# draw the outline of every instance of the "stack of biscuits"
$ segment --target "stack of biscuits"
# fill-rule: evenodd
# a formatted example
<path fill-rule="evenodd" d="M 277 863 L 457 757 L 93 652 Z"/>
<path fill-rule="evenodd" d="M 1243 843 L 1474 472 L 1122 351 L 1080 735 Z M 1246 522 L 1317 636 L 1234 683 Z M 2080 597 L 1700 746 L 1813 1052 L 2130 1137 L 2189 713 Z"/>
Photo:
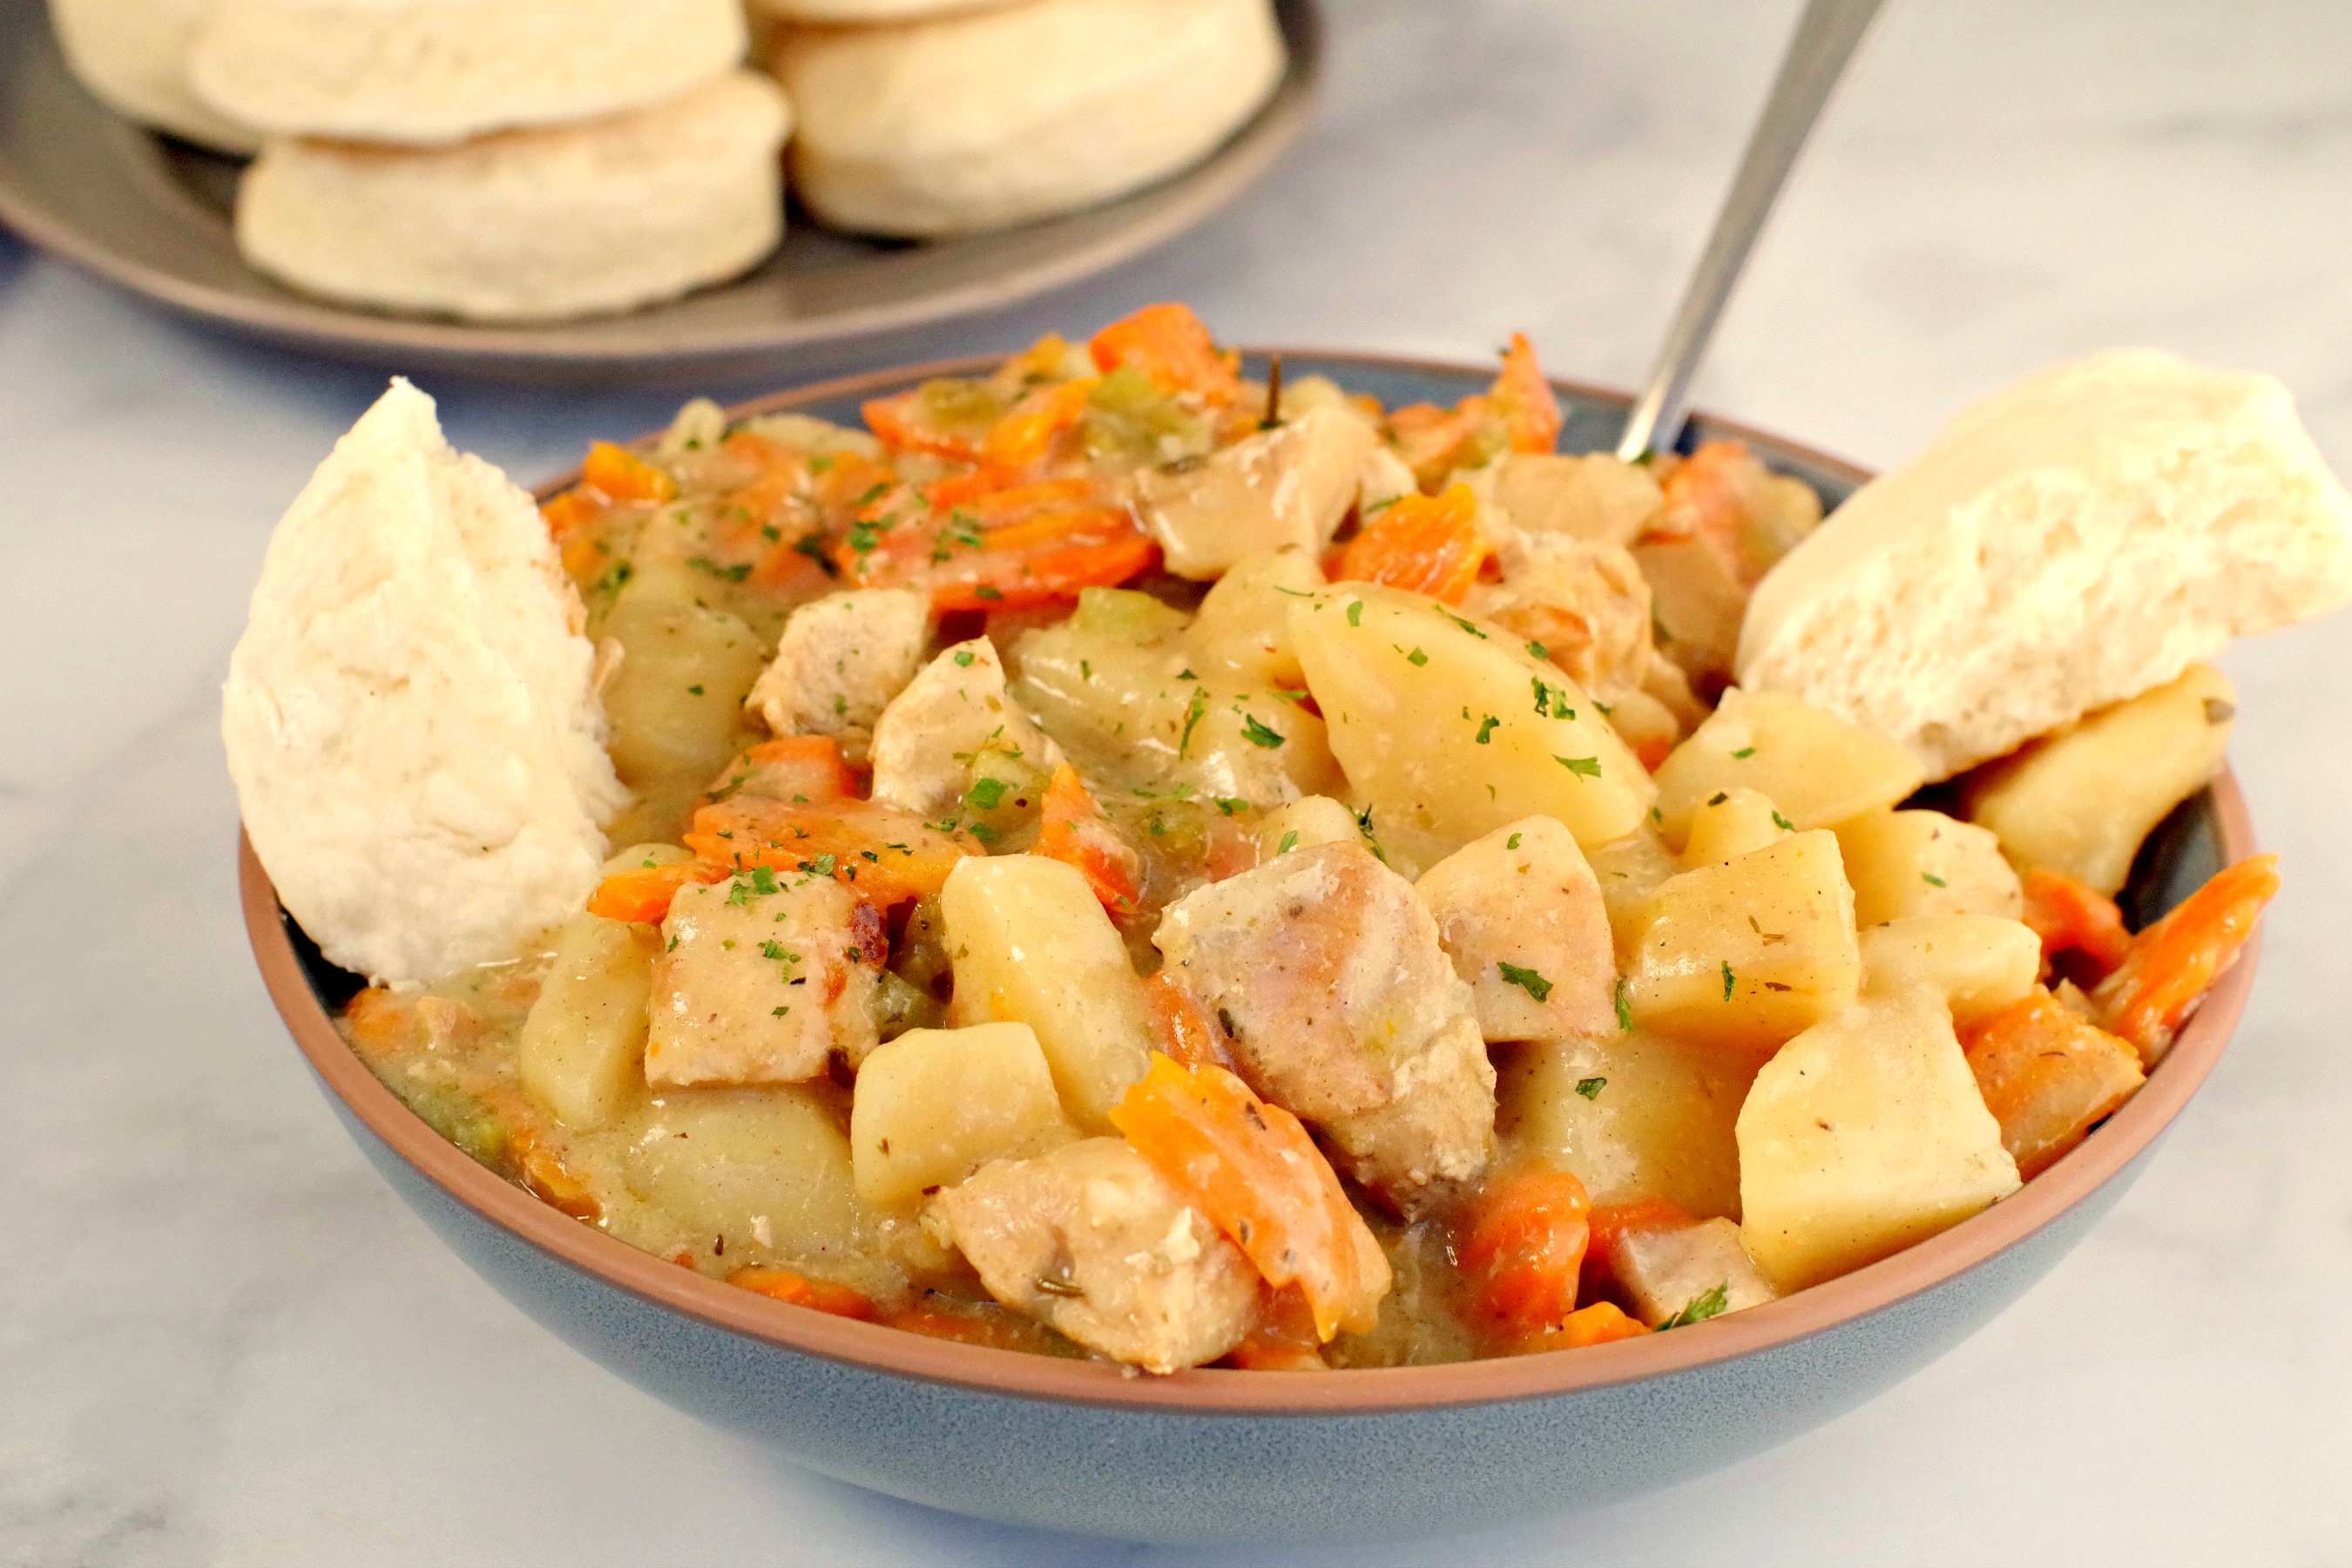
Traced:
<path fill-rule="evenodd" d="M 854 232 L 926 239 L 1017 225 L 1115 198 L 1203 158 L 1257 110 L 1280 79 L 1285 53 L 1270 0 L 51 0 L 67 59 L 97 97 L 125 116 L 230 153 L 256 153 L 238 191 L 235 236 L 247 263 L 291 286 L 342 303 L 485 322 L 546 321 L 628 310 L 741 274 L 775 249 L 784 229 L 782 149 L 799 121 L 790 163 L 796 194 L 820 224 Z"/>

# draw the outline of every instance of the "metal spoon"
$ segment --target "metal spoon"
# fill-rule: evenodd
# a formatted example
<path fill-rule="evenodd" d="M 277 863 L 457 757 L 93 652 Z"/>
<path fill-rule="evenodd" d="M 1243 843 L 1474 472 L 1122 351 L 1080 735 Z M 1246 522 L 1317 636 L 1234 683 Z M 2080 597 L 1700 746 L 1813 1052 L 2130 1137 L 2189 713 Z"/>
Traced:
<path fill-rule="evenodd" d="M 1631 462 L 1654 447 L 1670 447 L 1681 432 L 1689 384 L 1741 270 L 1790 172 L 1852 56 L 1882 7 L 1883 0 L 1808 0 L 1769 96 L 1656 360 L 1645 391 L 1633 410 L 1616 451 L 1619 458 Z"/>

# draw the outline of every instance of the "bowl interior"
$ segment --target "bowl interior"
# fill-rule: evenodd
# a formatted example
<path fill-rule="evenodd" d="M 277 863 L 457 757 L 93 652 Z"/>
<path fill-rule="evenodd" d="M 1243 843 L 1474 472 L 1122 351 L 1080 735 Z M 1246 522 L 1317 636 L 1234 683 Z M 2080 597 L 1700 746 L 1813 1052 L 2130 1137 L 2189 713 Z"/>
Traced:
<path fill-rule="evenodd" d="M 1321 1378 L 1278 1378 L 1203 1368 L 1164 1378 L 1123 1378 L 1116 1367 L 940 1342 L 775 1302 L 677 1268 L 566 1217 L 476 1163 L 409 1111 L 349 1050 L 328 1020 L 364 982 L 329 963 L 279 905 L 248 845 L 241 850 L 247 922 L 266 981 L 297 1042 L 330 1091 L 406 1160 L 479 1214 L 583 1271 L 702 1321 L 800 1351 L 917 1377 L 1009 1394 L 1095 1404 L 1301 1415 L 1425 1407 L 1543 1395 L 1656 1376 L 1796 1341 L 1929 1289 L 2019 1243 L 2117 1174 L 2161 1132 L 2194 1092 L 2224 1047 L 2253 979 L 2260 938 L 2219 984 L 2144 1089 L 2074 1151 L 1995 1207 L 1883 1262 L 1774 1302 L 1664 1335 L 1575 1351 L 1433 1367 L 1354 1370 Z M 2251 823 L 2232 776 L 2226 773 L 2172 813 L 2144 845 L 2120 903 L 2135 930 L 2168 910 L 2221 867 L 2254 851 Z M 1447 404 L 1486 384 L 1492 371 L 1351 354 L 1282 352 L 1286 376 L 1323 374 L 1392 405 L 1423 400 Z M 790 409 L 855 425 L 860 403 L 940 375 L 976 373 L 995 362 L 973 359 L 881 372 L 779 395 L 733 410 L 738 416 Z M 1740 438 L 1775 468 L 1807 479 L 1832 509 L 1869 476 L 1853 465 L 1739 425 L 1699 415 L 1682 434 L 1683 450 L 1708 438 Z M 1559 449 L 1581 453 L 1612 448 L 1632 399 L 1607 389 L 1555 382 L 1566 423 Z M 1266 355 L 1249 354 L 1250 374 L 1265 374 Z M 572 482 L 566 475 L 541 488 L 544 494 Z"/>

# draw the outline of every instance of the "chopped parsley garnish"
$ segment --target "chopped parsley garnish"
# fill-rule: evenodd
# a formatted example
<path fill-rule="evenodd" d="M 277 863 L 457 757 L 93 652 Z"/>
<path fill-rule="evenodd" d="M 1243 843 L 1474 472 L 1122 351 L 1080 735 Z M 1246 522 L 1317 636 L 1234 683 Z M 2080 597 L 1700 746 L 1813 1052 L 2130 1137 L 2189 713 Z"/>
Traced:
<path fill-rule="evenodd" d="M 853 503 L 855 507 L 861 509 L 870 504 L 887 493 L 890 487 L 888 481 L 881 481 L 875 484 L 860 496 Z"/>
<path fill-rule="evenodd" d="M 1441 605 L 1433 605 L 1437 613 L 1465 632 L 1485 640 L 1488 635 L 1472 622 L 1445 609 Z"/>
<path fill-rule="evenodd" d="M 1575 1087 L 1575 1092 L 1589 1100 L 1596 1100 L 1609 1080 L 1604 1077 L 1591 1077 L 1580 1079 Z"/>
<path fill-rule="evenodd" d="M 988 602 L 1001 602 L 1003 598 L 1003 593 L 994 587 L 987 584 L 982 584 L 975 587 L 972 592 L 975 598 Z"/>
<path fill-rule="evenodd" d="M 705 556 L 697 555 L 688 558 L 688 565 L 731 583 L 742 583 L 750 574 L 753 567 L 748 563 L 722 567 Z"/>
<path fill-rule="evenodd" d="M 1756 751 L 1755 746 L 1749 746 L 1731 752 L 1731 756 L 1738 760 L 1744 760 L 1754 755 Z"/>
<path fill-rule="evenodd" d="M 761 950 L 763 956 L 772 961 L 788 963 L 798 962 L 800 955 L 784 949 L 779 942 L 772 939 L 763 942 Z"/>
<path fill-rule="evenodd" d="M 1205 714 L 1208 699 L 1205 688 L 1196 688 L 1192 695 L 1180 739 L 1179 758 L 1188 756 L 1191 737 L 1199 721 Z"/>
<path fill-rule="evenodd" d="M 1614 1009 L 1621 1030 L 1631 1031 L 1633 1026 L 1633 1017 L 1626 992 L 1627 981 L 1622 975 L 1617 981 L 1614 993 Z"/>
<path fill-rule="evenodd" d="M 1093 679 L 1090 660 L 1081 658 L 1080 665 L 1082 679 L 1089 681 Z"/>
<path fill-rule="evenodd" d="M 1572 773 L 1584 777 L 1598 779 L 1601 776 L 1601 768 L 1597 757 L 1570 758 L 1556 756 L 1555 760 Z"/>
<path fill-rule="evenodd" d="M 1421 647 L 1416 647 L 1405 655 L 1409 663 L 1416 667 L 1425 666 L 1428 661 L 1428 656 Z"/>
<path fill-rule="evenodd" d="M 1249 808 L 1250 804 L 1247 800 L 1238 797 L 1213 797 L 1214 803 L 1223 816 L 1230 817 L 1240 812 Z"/>
<path fill-rule="evenodd" d="M 1349 602 L 1346 612 L 1349 624 L 1352 626 L 1360 626 L 1363 602 L 1360 599 Z"/>
<path fill-rule="evenodd" d="M 1244 714 L 1244 737 L 1254 744 L 1265 749 L 1278 748 L 1286 743 L 1286 737 L 1262 723 L 1254 716 Z"/>
<path fill-rule="evenodd" d="M 1776 809 L 1771 812 L 1771 819 L 1776 826 L 1784 831 L 1792 833 L 1798 830 L 1793 823 Z"/>
<path fill-rule="evenodd" d="M 997 830 L 984 823 L 974 822 L 969 825 L 968 830 L 973 837 L 983 844 L 993 844 L 1003 837 Z"/>
<path fill-rule="evenodd" d="M 699 697 L 705 695 L 705 688 L 699 684 L 690 686 L 686 689 L 689 694 Z"/>
<path fill-rule="evenodd" d="M 825 536 L 821 532 L 811 532 L 796 540 L 793 547 L 795 552 L 810 559 L 829 575 L 838 575 L 838 568 L 830 557 L 825 546 Z"/>
<path fill-rule="evenodd" d="M 838 857 L 831 852 L 816 857 L 814 860 L 803 862 L 801 868 L 820 877 L 831 877 L 835 873 Z"/>
<path fill-rule="evenodd" d="M 1706 804 L 1710 807 L 1725 804 L 1727 800 L 1727 792 L 1718 792 L 1711 797 Z"/>
<path fill-rule="evenodd" d="M 1727 1309 L 1727 1279 L 1695 1298 L 1677 1312 L 1658 1325 L 1656 1331 L 1664 1331 L 1696 1323 L 1719 1315 Z"/>
<path fill-rule="evenodd" d="M 957 650 L 953 656 L 954 662 L 961 668 L 971 668 L 975 661 L 975 653 L 968 648 Z"/>
<path fill-rule="evenodd" d="M 1948 884 L 1945 879 L 1928 872 L 1921 871 L 1922 881 L 1937 888 L 1946 888 Z"/>
<path fill-rule="evenodd" d="M 1500 722 L 1499 718 L 1492 714 L 1485 715 L 1475 738 L 1476 744 L 1484 745 L 1491 743 L 1490 740 L 1491 734 Z"/>
<path fill-rule="evenodd" d="M 974 782 L 965 797 L 970 804 L 982 810 L 992 810 L 1001 804 L 1010 786 L 1001 779 L 984 777 Z"/>
<path fill-rule="evenodd" d="M 1277 847 L 1277 856 L 1288 853 L 1297 847 L 1300 835 L 1297 830 L 1294 829 L 1286 832 Z"/>
<path fill-rule="evenodd" d="M 1503 980 L 1507 984 L 1519 986 L 1538 1003 L 1545 1001 L 1552 991 L 1553 984 L 1534 969 L 1517 966 L 1498 960 L 1497 967 Z"/>
<path fill-rule="evenodd" d="M 1513 832 L 1507 841 L 1507 849 L 1515 850 L 1519 847 L 1522 837 L 1522 833 Z"/>
<path fill-rule="evenodd" d="M 1721 972 L 1723 985 L 1723 1000 L 1727 1003 L 1733 998 L 1736 982 L 1733 969 L 1727 960 L 1722 962 Z"/>
<path fill-rule="evenodd" d="M 1526 644 L 1527 652 L 1538 660 L 1549 660 L 1549 650 L 1544 643 L 1531 640 Z"/>

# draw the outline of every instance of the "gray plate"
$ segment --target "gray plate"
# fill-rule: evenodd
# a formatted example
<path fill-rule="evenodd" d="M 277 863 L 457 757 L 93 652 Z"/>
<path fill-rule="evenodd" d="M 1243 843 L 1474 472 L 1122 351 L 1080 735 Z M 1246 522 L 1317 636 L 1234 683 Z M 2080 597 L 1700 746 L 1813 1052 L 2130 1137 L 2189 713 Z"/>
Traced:
<path fill-rule="evenodd" d="M 1290 56 L 1285 75 L 1268 103 L 1207 161 L 1138 194 L 1080 213 L 997 233 L 915 246 L 832 235 L 795 218 L 782 249 L 741 280 L 626 316 L 549 326 L 499 328 L 384 315 L 325 303 L 288 289 L 246 267 L 234 247 L 228 216 L 238 165 L 138 128 L 105 110 L 71 79 L 53 41 L 41 0 L 0 0 L 0 218 L 31 242 L 172 309 L 265 341 L 403 370 L 442 370 L 530 380 L 575 380 L 617 374 L 656 377 L 730 376 L 782 365 L 816 346 L 998 308 L 1098 272 L 1143 252 L 1203 219 L 1260 177 L 1305 127 L 1320 68 L 1322 35 L 1315 0 L 1276 0 Z"/>

